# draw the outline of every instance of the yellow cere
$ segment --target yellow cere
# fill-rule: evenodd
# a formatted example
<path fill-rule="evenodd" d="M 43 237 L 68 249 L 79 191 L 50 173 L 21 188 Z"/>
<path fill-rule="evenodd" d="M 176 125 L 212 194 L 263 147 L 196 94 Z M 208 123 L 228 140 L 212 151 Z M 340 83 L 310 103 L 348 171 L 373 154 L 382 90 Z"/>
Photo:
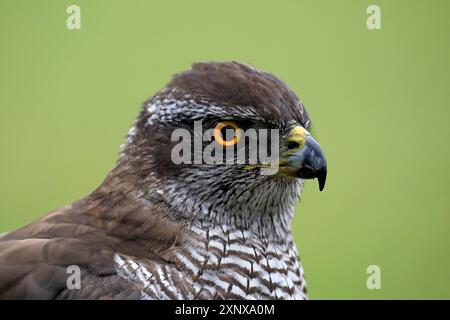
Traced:
<path fill-rule="evenodd" d="M 299 144 L 300 148 L 301 148 L 304 146 L 306 137 L 311 134 L 307 131 L 307 130 L 300 126 L 295 126 L 291 131 L 290 135 L 288 139 L 289 142 L 295 142 Z"/>

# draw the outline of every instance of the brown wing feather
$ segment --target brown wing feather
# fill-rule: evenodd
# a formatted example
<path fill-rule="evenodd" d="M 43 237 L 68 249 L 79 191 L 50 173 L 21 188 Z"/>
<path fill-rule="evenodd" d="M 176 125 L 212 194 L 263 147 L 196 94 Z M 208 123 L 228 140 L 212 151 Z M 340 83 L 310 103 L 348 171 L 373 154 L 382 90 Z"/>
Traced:
<path fill-rule="evenodd" d="M 136 201 L 132 194 L 125 195 L 119 192 L 113 192 L 110 176 L 104 184 L 91 195 L 71 205 L 56 211 L 33 223 L 14 232 L 7 234 L 0 238 L 0 299 L 103 299 L 126 298 L 135 299 L 140 297 L 139 288 L 119 277 L 116 272 L 113 259 L 115 253 L 170 263 L 162 253 L 182 241 L 184 226 L 168 219 L 161 206 L 144 207 Z M 82 272 L 80 289 L 67 290 L 66 280 L 71 274 L 66 272 L 69 265 L 78 265 Z"/>

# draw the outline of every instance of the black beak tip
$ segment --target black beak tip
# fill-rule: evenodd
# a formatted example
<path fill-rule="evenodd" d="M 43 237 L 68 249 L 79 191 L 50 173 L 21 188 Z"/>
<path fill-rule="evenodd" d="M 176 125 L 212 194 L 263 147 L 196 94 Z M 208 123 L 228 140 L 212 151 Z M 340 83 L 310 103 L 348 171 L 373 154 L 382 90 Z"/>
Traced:
<path fill-rule="evenodd" d="M 326 180 L 327 173 L 326 169 L 320 170 L 322 171 L 317 172 L 317 177 L 319 186 L 319 190 L 322 191 L 324 189 Z"/>

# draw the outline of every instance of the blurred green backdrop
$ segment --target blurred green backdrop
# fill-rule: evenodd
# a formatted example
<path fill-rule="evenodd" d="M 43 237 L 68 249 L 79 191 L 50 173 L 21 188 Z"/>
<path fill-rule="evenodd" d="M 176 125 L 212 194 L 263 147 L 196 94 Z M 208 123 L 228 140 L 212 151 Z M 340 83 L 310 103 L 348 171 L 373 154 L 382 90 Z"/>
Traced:
<path fill-rule="evenodd" d="M 84 196 L 97 186 L 114 164 L 120 145 L 142 102 L 165 84 L 173 74 L 187 68 L 193 61 L 216 60 L 240 60 L 276 74 L 293 88 L 306 104 L 315 126 L 315 131 L 329 161 L 329 176 L 325 192 L 319 193 L 315 182 L 308 182 L 294 224 L 294 231 L 303 262 L 312 299 L 329 298 L 450 298 L 450 200 L 448 182 L 450 175 L 449 130 L 450 102 L 450 1 L 364 1 L 176 1 L 23 1 L 1 0 L 0 9 L 0 232 L 5 232 L 26 224 L 49 211 Z M 382 30 L 368 30 L 366 26 L 366 8 L 373 3 L 381 7 Z M 82 30 L 66 29 L 66 7 L 73 3 L 80 5 Z M 381 290 L 368 290 L 366 268 L 373 263 L 381 268 Z"/>

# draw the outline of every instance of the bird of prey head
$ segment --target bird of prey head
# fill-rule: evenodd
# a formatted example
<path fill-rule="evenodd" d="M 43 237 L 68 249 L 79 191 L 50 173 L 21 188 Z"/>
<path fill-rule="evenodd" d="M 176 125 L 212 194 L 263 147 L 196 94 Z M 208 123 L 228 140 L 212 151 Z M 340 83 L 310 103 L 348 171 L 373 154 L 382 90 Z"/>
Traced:
<path fill-rule="evenodd" d="M 272 74 L 260 71 L 251 66 L 235 62 L 194 64 L 190 70 L 176 75 L 168 85 L 145 103 L 135 124 L 130 131 L 118 165 L 125 167 L 124 172 L 136 176 L 136 184 L 144 198 L 158 198 L 172 205 L 174 217 L 189 220 L 210 220 L 215 223 L 236 221 L 243 226 L 254 224 L 271 234 L 281 234 L 289 228 L 285 213 L 298 199 L 303 179 L 317 178 L 320 191 L 324 188 L 327 170 L 325 157 L 319 145 L 309 132 L 312 124 L 304 105 L 287 85 Z M 201 163 L 174 164 L 171 151 L 176 143 L 171 137 L 174 130 L 182 128 L 189 131 L 195 137 L 194 122 L 202 120 L 203 130 L 214 128 L 218 123 L 231 122 L 244 131 L 250 129 L 275 129 L 279 131 L 277 173 L 263 176 L 260 172 L 261 164 L 249 165 L 245 160 L 240 163 L 234 161 L 211 164 Z M 273 219 L 279 220 L 281 229 L 273 228 Z M 210 142 L 204 140 L 202 149 Z M 261 225 L 260 221 L 267 221 L 267 226 Z"/>
<path fill-rule="evenodd" d="M 100 186 L 89 195 L 46 216 L 27 226 L 0 237 L 0 298 L 65 299 L 106 299 L 299 299 L 306 298 L 305 279 L 291 232 L 291 220 L 305 179 L 317 178 L 320 191 L 324 188 L 327 170 L 325 157 L 319 145 L 310 133 L 311 122 L 303 104 L 286 84 L 271 74 L 237 62 L 195 63 L 190 70 L 176 75 L 170 83 L 145 103 L 123 146 L 117 164 Z M 173 134 L 180 131 L 192 138 L 181 156 L 189 161 L 174 161 L 174 151 L 180 143 Z M 216 141 L 228 150 L 236 150 L 231 153 L 212 152 L 215 162 L 204 161 L 208 148 Z M 270 150 L 271 161 L 263 161 L 264 155 L 259 152 L 265 144 Z M 213 130 L 214 141 L 208 141 L 201 133 Z M 79 270 L 78 287 L 69 285 L 77 275 L 70 272 Z M 235 138 L 229 140 L 228 132 L 231 126 Z M 271 131 L 278 134 L 264 136 L 259 133 Z M 276 169 L 267 174 L 262 174 L 264 169 Z"/>

